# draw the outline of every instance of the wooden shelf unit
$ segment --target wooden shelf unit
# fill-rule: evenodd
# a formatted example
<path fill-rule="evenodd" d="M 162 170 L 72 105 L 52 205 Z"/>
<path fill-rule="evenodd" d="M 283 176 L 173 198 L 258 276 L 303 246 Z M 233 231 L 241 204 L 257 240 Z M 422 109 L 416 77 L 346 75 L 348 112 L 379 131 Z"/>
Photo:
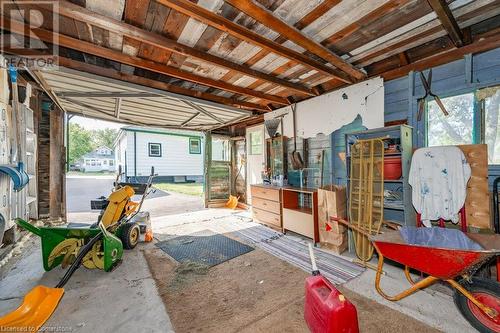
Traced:
<path fill-rule="evenodd" d="M 305 188 L 283 187 L 282 190 L 282 201 L 283 223 L 283 232 L 290 231 L 313 239 L 314 243 L 319 243 L 318 212 L 318 201 L 317 190 Z M 310 203 L 312 207 L 304 206 L 300 198 L 301 195 L 307 195 L 311 197 Z"/>
<path fill-rule="evenodd" d="M 351 146 L 360 139 L 382 138 L 387 141 L 393 141 L 399 143 L 399 151 L 384 153 L 384 157 L 400 156 L 402 164 L 402 175 L 400 179 L 394 180 L 385 179 L 382 181 L 384 185 L 384 189 L 400 193 L 401 197 L 401 201 L 393 201 L 385 200 L 384 205 L 384 220 L 390 220 L 399 224 L 413 226 L 416 220 L 416 214 L 412 204 L 411 193 L 411 188 L 408 182 L 409 172 L 413 150 L 412 141 L 412 127 L 405 125 L 396 125 L 387 127 L 362 131 L 351 133 L 347 133 L 345 136 L 347 150 L 346 155 L 347 164 L 348 182 L 355 179 L 350 179 L 350 154 Z"/>

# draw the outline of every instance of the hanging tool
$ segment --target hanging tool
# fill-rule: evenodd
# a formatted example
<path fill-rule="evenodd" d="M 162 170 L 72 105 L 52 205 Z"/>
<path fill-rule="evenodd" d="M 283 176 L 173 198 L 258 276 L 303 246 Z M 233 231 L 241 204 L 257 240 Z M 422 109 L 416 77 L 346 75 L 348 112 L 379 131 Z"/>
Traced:
<path fill-rule="evenodd" d="M 296 118 L 296 110 L 297 104 L 295 103 L 291 105 L 292 114 L 293 118 L 294 146 L 294 150 L 292 153 L 291 161 L 292 163 L 293 169 L 298 170 L 296 169 L 301 169 L 304 167 L 304 163 L 302 158 L 300 154 L 297 150 L 297 139 Z"/>
<path fill-rule="evenodd" d="M 419 109 L 418 111 L 417 120 L 420 121 L 424 111 L 425 107 L 425 102 L 428 96 L 432 96 L 445 116 L 448 116 L 449 114 L 438 96 L 431 91 L 432 77 L 432 69 L 430 69 L 427 79 L 423 73 L 424 72 L 420 72 L 420 78 L 423 86 L 425 90 L 425 95 L 418 100 L 418 105 Z"/>

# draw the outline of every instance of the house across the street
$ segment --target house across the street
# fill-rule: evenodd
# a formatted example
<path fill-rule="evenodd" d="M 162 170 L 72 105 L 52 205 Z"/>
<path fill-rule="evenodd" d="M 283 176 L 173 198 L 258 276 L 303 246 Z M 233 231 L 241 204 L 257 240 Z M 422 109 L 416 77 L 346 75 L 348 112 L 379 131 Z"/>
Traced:
<path fill-rule="evenodd" d="M 93 151 L 82 156 L 80 163 L 80 167 L 81 171 L 86 172 L 102 172 L 106 171 L 113 172 L 115 171 L 115 155 L 113 150 L 105 146 L 101 146 Z"/>
<path fill-rule="evenodd" d="M 203 182 L 203 136 L 200 132 L 177 130 L 169 130 L 132 126 L 122 127 L 116 140 L 114 147 L 116 154 L 116 165 L 121 167 L 127 178 L 142 180 L 149 176 L 152 166 L 155 170 L 156 181 L 177 182 L 196 181 Z"/>

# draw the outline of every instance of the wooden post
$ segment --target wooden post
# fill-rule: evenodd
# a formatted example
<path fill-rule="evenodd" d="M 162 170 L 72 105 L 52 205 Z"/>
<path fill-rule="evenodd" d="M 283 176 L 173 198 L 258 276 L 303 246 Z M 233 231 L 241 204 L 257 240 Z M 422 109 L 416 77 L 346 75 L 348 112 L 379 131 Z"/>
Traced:
<path fill-rule="evenodd" d="M 38 119 L 38 206 L 39 218 L 48 218 L 50 215 L 50 181 L 50 156 L 51 158 L 50 149 L 50 110 L 53 104 L 48 100 L 42 100 L 40 112 Z"/>
<path fill-rule="evenodd" d="M 64 143 L 64 112 L 58 108 L 54 106 L 50 113 L 50 156 L 49 179 L 49 188 L 50 192 L 49 196 L 50 208 L 49 212 L 51 220 L 66 219 L 65 196 L 65 157 L 66 155 Z"/>

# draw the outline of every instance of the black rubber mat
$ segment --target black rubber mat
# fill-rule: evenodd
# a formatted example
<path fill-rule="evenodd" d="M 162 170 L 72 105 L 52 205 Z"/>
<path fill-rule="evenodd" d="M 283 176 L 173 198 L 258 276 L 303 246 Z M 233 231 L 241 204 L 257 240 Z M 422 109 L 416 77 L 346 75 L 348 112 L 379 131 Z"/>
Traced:
<path fill-rule="evenodd" d="M 211 267 L 254 250 L 254 248 L 220 234 L 217 234 L 209 230 L 205 230 L 191 234 L 178 237 L 156 243 L 157 246 L 178 262 L 184 262 L 188 261 L 206 265 Z"/>

